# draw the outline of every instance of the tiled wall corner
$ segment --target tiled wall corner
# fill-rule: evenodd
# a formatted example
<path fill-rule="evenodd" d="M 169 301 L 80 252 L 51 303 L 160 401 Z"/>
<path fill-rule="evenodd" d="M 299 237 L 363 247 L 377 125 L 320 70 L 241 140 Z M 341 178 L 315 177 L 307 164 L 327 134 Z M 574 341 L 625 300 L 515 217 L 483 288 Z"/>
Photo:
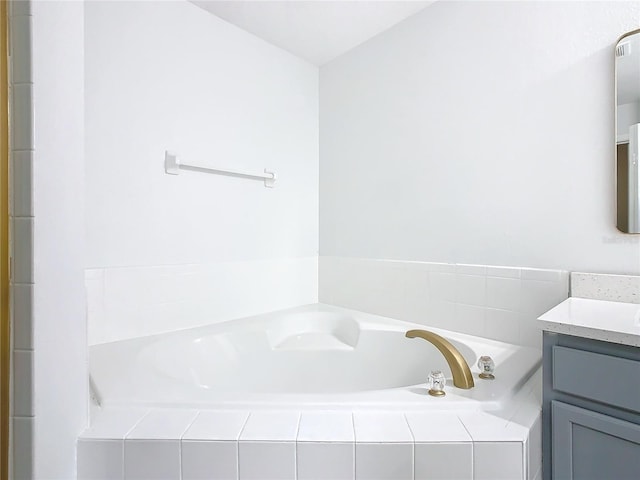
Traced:
<path fill-rule="evenodd" d="M 568 271 L 507 267 L 398 261 L 337 257 L 319 257 L 319 301 L 321 302 L 422 324 L 518 344 L 540 348 L 541 335 L 535 323 L 538 316 L 568 297 Z"/>
<path fill-rule="evenodd" d="M 32 31 L 31 2 L 24 0 L 14 0 L 9 3 L 10 57 L 10 100 L 11 104 L 10 175 L 11 254 L 12 258 L 11 292 L 12 368 L 12 427 L 11 478 L 18 480 L 30 480 L 33 476 L 34 397 L 33 368 L 34 359 L 33 328 L 33 294 L 34 288 L 33 265 L 33 242 L 34 220 L 32 183 L 33 175 L 33 137 L 32 68 L 31 39 Z"/>
<path fill-rule="evenodd" d="M 87 297 L 89 345 L 193 327 L 317 302 L 317 288 L 318 268 L 317 257 L 306 257 L 234 262 L 225 262 L 201 264 L 87 269 L 85 273 L 85 285 Z"/>
<path fill-rule="evenodd" d="M 571 296 L 574 297 L 630 303 L 640 304 L 640 276 L 586 273 L 576 272 L 571 272 L 570 286 Z"/>

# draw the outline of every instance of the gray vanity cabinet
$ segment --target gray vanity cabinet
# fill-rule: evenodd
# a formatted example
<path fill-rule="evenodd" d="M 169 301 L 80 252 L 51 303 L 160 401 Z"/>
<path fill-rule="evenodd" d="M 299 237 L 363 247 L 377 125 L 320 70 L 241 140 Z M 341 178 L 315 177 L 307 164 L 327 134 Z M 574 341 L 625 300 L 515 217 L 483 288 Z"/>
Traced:
<path fill-rule="evenodd" d="M 571 336 L 544 332 L 543 359 L 543 480 L 640 480 L 640 348 Z"/>

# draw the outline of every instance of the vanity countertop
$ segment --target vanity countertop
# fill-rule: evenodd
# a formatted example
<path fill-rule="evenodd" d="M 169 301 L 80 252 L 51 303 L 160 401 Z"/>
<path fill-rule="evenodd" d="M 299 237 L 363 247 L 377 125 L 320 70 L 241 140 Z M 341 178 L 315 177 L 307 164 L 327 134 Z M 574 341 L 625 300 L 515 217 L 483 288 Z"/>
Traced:
<path fill-rule="evenodd" d="M 538 318 L 538 323 L 541 328 L 546 331 L 575 336 L 640 347 L 640 305 L 636 304 L 570 297 Z"/>

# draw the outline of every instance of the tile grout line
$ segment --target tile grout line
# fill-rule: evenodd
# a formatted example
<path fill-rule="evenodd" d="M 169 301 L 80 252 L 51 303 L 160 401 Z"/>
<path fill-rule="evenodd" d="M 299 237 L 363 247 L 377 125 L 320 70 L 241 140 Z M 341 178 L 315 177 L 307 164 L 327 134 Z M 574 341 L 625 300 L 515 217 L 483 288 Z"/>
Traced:
<path fill-rule="evenodd" d="M 240 443 L 240 439 L 245 429 L 248 422 L 252 415 L 252 411 L 249 411 L 247 416 L 245 420 L 244 421 L 239 433 L 238 433 L 236 441 L 236 457 L 237 475 L 238 480 L 240 477 L 240 453 L 239 449 Z"/>
<path fill-rule="evenodd" d="M 182 479 L 184 475 L 183 474 L 183 465 L 182 456 L 183 452 L 182 448 L 183 444 L 183 438 L 186 433 L 200 416 L 202 410 L 198 410 L 196 414 L 193 418 L 188 424 L 181 434 L 178 440 L 178 451 L 179 469 L 180 479 Z"/>
<path fill-rule="evenodd" d="M 353 447 L 353 479 L 355 480 L 356 479 L 357 471 L 356 462 L 357 448 L 356 450 L 357 441 L 355 425 L 355 414 L 352 410 L 351 415 L 351 419 L 354 438 Z"/>
<path fill-rule="evenodd" d="M 300 429 L 302 414 L 303 413 L 299 411 L 298 416 L 296 431 L 296 436 L 294 442 L 294 478 L 297 480 L 298 478 L 298 438 Z"/>

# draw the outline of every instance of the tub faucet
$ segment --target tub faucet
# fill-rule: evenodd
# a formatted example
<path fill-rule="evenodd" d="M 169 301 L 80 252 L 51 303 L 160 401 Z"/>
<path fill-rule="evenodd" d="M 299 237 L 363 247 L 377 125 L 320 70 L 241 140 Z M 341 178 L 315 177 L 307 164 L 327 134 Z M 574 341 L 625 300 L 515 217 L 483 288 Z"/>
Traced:
<path fill-rule="evenodd" d="M 414 338 L 419 337 L 433 344 L 444 356 L 452 372 L 454 386 L 464 389 L 470 389 L 474 387 L 474 380 L 468 364 L 460 352 L 447 340 L 441 336 L 429 331 L 416 329 L 407 331 L 405 336 L 408 338 Z"/>

